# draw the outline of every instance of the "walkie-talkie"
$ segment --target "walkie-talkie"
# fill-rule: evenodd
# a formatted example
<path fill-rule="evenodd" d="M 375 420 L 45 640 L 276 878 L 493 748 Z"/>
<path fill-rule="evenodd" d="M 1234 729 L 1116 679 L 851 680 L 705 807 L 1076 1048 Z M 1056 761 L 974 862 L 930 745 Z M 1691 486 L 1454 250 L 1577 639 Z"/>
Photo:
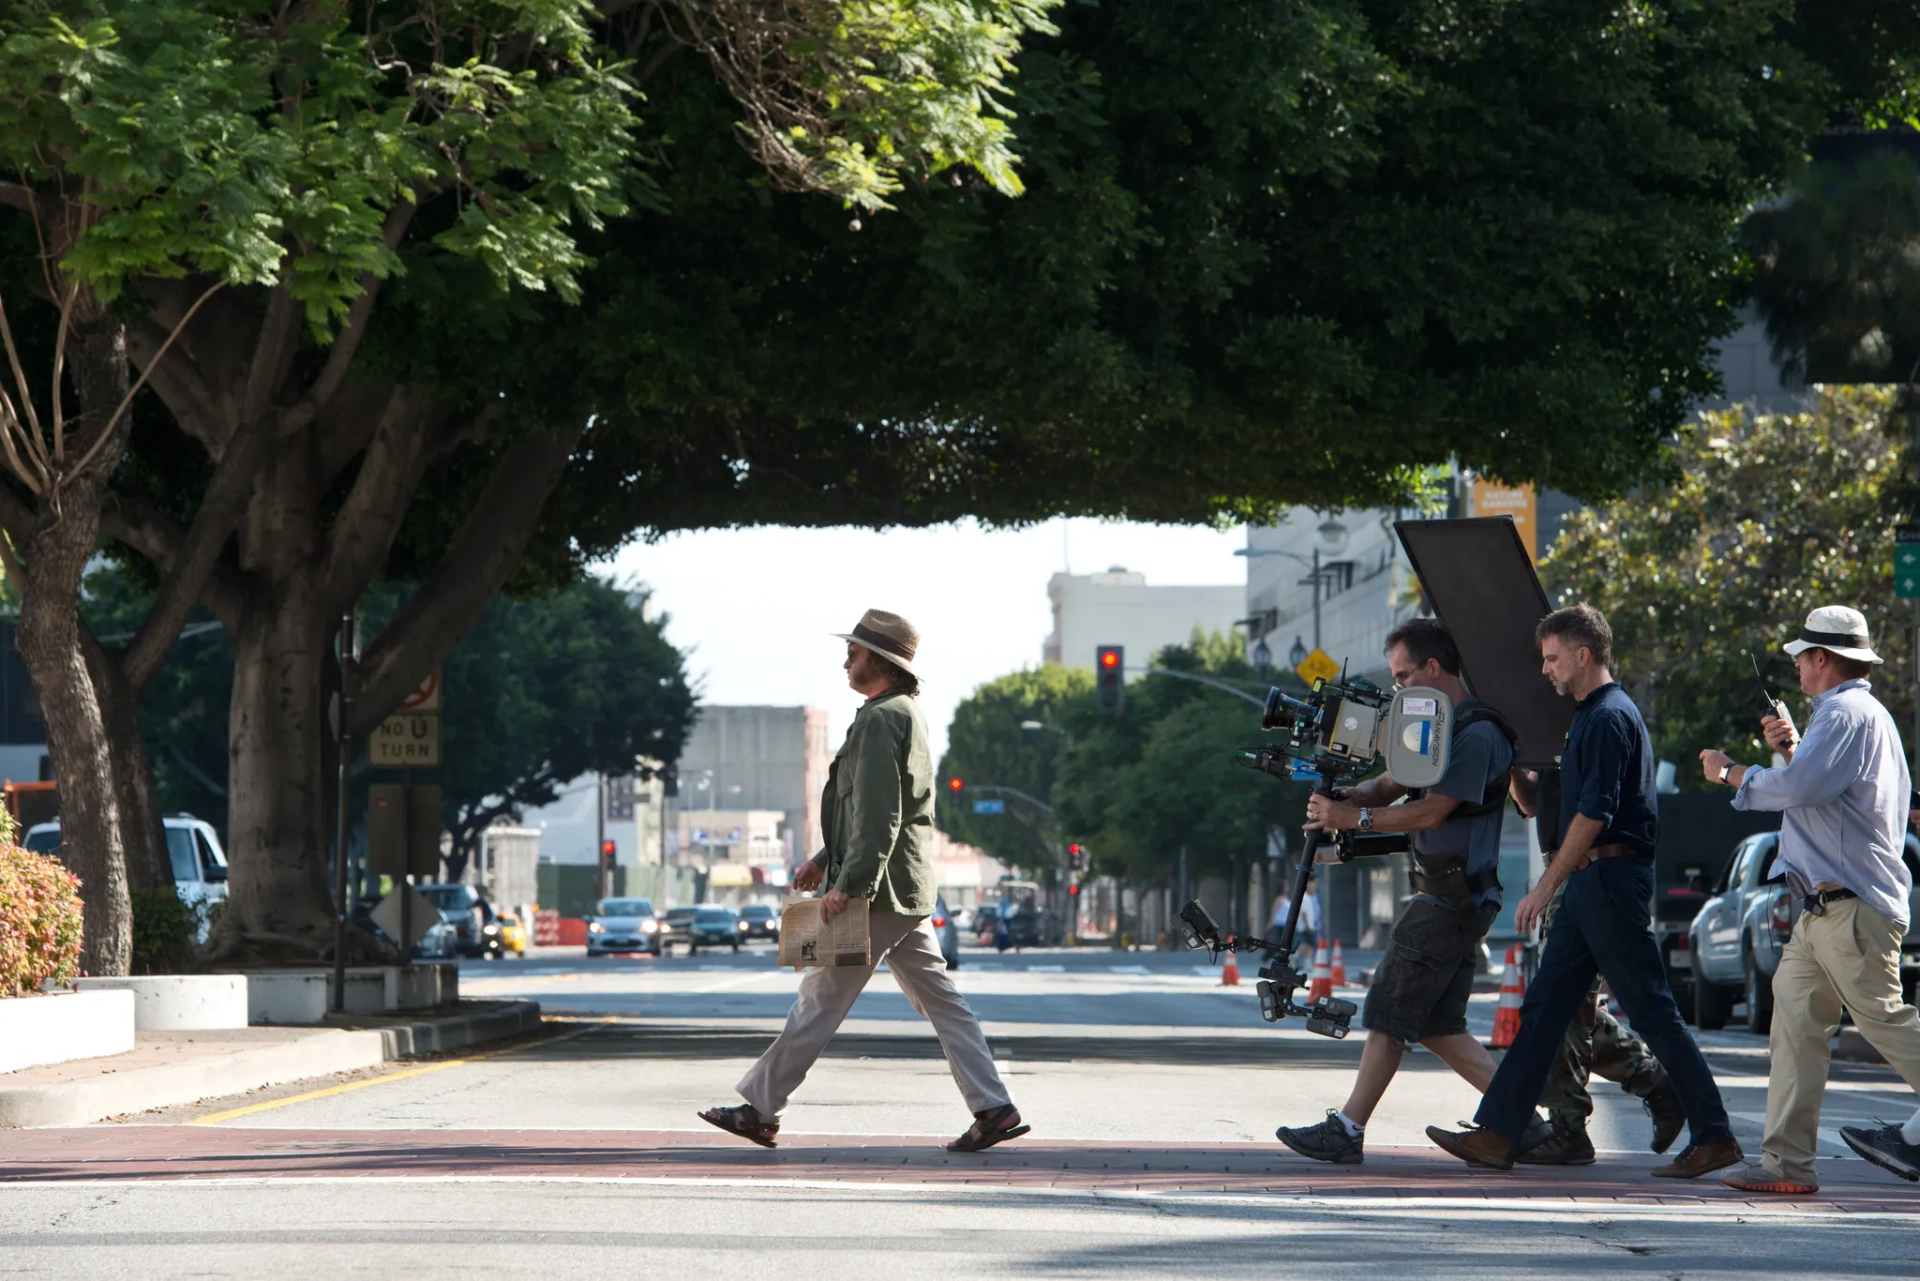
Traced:
<path fill-rule="evenodd" d="M 1786 723 L 1797 739 L 1797 730 L 1793 725 L 1792 719 L 1784 702 L 1773 697 L 1767 688 L 1756 658 L 1750 652 L 1749 656 L 1755 675 L 1758 692 L 1763 706 L 1768 709 L 1768 713 L 1777 717 Z"/>

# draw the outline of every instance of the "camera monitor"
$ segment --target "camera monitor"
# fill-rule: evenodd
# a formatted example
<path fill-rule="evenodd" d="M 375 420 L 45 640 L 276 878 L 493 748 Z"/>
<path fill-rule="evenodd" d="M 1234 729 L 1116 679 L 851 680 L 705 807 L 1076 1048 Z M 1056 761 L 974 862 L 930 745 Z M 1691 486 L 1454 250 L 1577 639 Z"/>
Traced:
<path fill-rule="evenodd" d="M 1436 615 L 1447 625 L 1460 651 L 1468 683 L 1479 698 L 1501 713 L 1517 734 L 1516 764 L 1530 769 L 1556 766 L 1574 710 L 1573 701 L 1558 695 L 1540 671 L 1540 658 L 1534 635 L 1538 621 L 1550 611 L 1546 596 L 1512 519 L 1503 517 L 1395 522 L 1395 529 Z"/>

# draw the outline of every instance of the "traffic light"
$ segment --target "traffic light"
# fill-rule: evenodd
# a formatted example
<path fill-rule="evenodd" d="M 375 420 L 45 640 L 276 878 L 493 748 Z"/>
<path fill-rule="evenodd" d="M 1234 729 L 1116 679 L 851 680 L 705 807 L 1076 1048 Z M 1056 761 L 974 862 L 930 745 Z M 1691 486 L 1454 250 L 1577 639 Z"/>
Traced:
<path fill-rule="evenodd" d="M 616 841 L 612 839 L 606 839 L 601 842 L 600 851 L 600 861 L 602 869 L 609 872 L 615 867 L 617 847 Z"/>
<path fill-rule="evenodd" d="M 1080 886 L 1076 881 L 1068 886 L 1068 892 L 1070 897 L 1077 898 L 1080 892 Z"/>
<path fill-rule="evenodd" d="M 964 787 L 963 779 L 955 775 L 948 780 L 948 785 L 951 795 L 957 800 Z"/>
<path fill-rule="evenodd" d="M 1097 646 L 1095 667 L 1096 677 L 1095 701 L 1096 709 L 1118 713 L 1124 706 L 1125 665 L 1123 645 Z"/>
<path fill-rule="evenodd" d="M 1069 870 L 1076 873 L 1083 869 L 1085 852 L 1082 845 L 1078 843 L 1071 843 L 1068 848 L 1069 856 Z"/>

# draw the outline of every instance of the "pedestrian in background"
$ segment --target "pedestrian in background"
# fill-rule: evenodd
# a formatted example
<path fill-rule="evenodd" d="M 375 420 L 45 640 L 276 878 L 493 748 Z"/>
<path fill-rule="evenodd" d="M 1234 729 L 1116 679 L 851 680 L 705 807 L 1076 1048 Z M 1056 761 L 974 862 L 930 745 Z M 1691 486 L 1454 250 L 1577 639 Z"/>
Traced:
<path fill-rule="evenodd" d="M 1320 937 L 1321 912 L 1318 891 L 1317 875 L 1310 873 L 1301 902 L 1293 955 L 1305 957 L 1310 966 Z"/>
<path fill-rule="evenodd" d="M 1547 937 L 1543 960 L 1524 997 L 1519 1031 L 1487 1090 L 1472 1128 L 1457 1132 L 1429 1126 L 1427 1134 L 1439 1147 L 1470 1164 L 1510 1170 L 1571 1020 L 1601 973 L 1669 1075 L 1687 1116 L 1691 1141 L 1675 1160 L 1650 1172 L 1658 1178 L 1691 1178 L 1735 1164 L 1743 1159 L 1709 1066 L 1681 1020 L 1652 930 L 1653 862 L 1657 825 L 1653 748 L 1638 710 L 1610 673 L 1612 633 L 1600 610 L 1582 604 L 1555 611 L 1537 625 L 1543 671 L 1560 694 L 1577 700 L 1562 758 L 1561 843 L 1539 881 L 1516 908 L 1515 929 L 1529 932 L 1565 884 L 1564 898 Z"/>
<path fill-rule="evenodd" d="M 869 900 L 870 963 L 807 969 L 784 1029 L 735 1087 L 746 1104 L 702 1111 L 700 1119 L 765 1147 L 776 1147 L 781 1113 L 883 959 L 913 1008 L 929 1020 L 975 1121 L 947 1150 L 974 1152 L 1029 1132 L 999 1076 L 980 1025 L 946 971 L 944 956 L 928 921 L 937 899 L 930 851 L 934 814 L 933 757 L 918 700 L 919 680 L 913 666 L 919 640 L 917 631 L 899 615 L 869 609 L 845 640 L 848 684 L 865 698 L 829 771 L 822 803 L 823 849 L 793 877 L 796 890 L 827 886 L 820 909 L 828 918 L 842 913 L 853 898 Z"/>
<path fill-rule="evenodd" d="M 1783 812 L 1776 871 L 1783 872 L 1802 909 L 1775 971 L 1765 1135 L 1759 1162 L 1723 1176 L 1724 1183 L 1744 1191 L 1804 1194 L 1819 1190 L 1815 1162 L 1820 1112 L 1829 1067 L 1830 1043 L 1845 1009 L 1866 1041 L 1914 1088 L 1920 1091 L 1920 1012 L 1903 1001 L 1899 976 L 1900 946 L 1909 922 L 1912 879 L 1902 857 L 1911 801 L 1911 779 L 1896 726 L 1866 679 L 1881 659 L 1871 648 L 1865 616 L 1852 608 L 1829 606 L 1811 612 L 1797 638 L 1785 646 L 1813 703 L 1803 739 L 1786 719 L 1770 715 L 1761 721 L 1767 743 L 1787 759 L 1782 768 L 1743 767 L 1715 748 L 1700 754 L 1707 780 L 1733 787 L 1735 809 Z M 1909 1180 L 1920 1180 L 1920 1113 L 1903 1126 L 1841 1127 L 1840 1136 L 1861 1157 Z"/>
<path fill-rule="evenodd" d="M 1291 896 L 1284 884 L 1275 898 L 1270 913 L 1268 938 L 1277 941 L 1283 932 L 1292 902 Z"/>

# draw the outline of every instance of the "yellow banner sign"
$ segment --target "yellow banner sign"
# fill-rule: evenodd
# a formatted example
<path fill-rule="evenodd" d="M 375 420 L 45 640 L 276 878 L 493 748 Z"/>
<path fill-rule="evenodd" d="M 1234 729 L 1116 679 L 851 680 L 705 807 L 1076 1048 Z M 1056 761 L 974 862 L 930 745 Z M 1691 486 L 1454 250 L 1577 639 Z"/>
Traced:
<path fill-rule="evenodd" d="M 1508 516 L 1512 518 L 1529 559 L 1537 560 L 1537 500 L 1533 485 L 1507 486 L 1489 478 L 1477 477 L 1472 486 L 1471 515 L 1478 517 Z"/>

